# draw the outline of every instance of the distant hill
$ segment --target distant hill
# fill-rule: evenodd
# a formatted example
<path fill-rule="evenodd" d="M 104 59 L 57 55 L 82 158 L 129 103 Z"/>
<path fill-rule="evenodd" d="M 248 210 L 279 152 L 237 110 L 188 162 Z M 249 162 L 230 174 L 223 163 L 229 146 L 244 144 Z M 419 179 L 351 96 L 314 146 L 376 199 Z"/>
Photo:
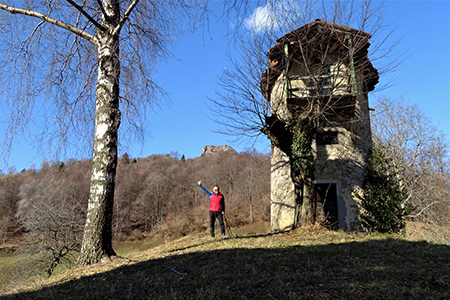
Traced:
<path fill-rule="evenodd" d="M 208 198 L 196 184 L 201 179 L 205 187 L 209 189 L 218 184 L 226 198 L 227 218 L 230 224 L 239 226 L 255 222 L 269 220 L 270 194 L 270 156 L 246 152 L 238 153 L 229 146 L 213 146 L 209 145 L 204 147 L 204 156 L 191 159 L 184 160 L 168 155 L 152 155 L 142 158 L 130 158 L 126 153 L 120 158 L 116 176 L 113 225 L 114 239 L 118 241 L 129 240 L 141 240 L 148 236 L 164 231 L 166 235 L 179 237 L 208 226 L 208 213 L 209 207 Z M 42 165 L 40 170 L 31 169 L 15 174 L 0 176 L 0 234 L 3 244 L 8 243 L 14 246 L 14 242 L 31 229 L 25 227 L 16 216 L 21 208 L 23 218 L 28 203 L 39 208 L 52 207 L 56 215 L 60 215 L 62 207 L 74 209 L 73 215 L 83 224 L 89 196 L 92 160 L 70 160 L 63 162 L 51 161 Z M 247 190 L 254 191 L 249 196 Z"/>

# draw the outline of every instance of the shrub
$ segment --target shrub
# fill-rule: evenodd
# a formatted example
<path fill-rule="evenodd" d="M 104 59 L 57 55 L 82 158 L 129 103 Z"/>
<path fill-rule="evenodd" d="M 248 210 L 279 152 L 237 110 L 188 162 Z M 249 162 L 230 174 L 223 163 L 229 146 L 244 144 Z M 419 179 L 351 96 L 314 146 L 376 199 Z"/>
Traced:
<path fill-rule="evenodd" d="M 354 192 L 355 196 L 360 199 L 364 210 L 361 216 L 362 226 L 371 232 L 392 233 L 397 233 L 404 229 L 406 225 L 405 217 L 413 211 L 416 207 L 405 207 L 404 203 L 408 196 L 407 189 L 401 186 L 401 178 L 398 173 L 393 171 L 390 165 L 390 161 L 381 150 L 374 150 L 368 161 L 367 168 L 367 177 L 363 188 L 364 192 Z"/>

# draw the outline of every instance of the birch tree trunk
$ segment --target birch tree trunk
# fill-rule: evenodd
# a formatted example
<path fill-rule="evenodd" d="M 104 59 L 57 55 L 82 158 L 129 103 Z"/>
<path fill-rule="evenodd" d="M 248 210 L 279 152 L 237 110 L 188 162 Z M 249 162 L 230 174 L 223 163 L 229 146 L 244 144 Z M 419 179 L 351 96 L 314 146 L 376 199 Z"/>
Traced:
<path fill-rule="evenodd" d="M 97 32 L 98 45 L 98 78 L 96 88 L 95 139 L 94 143 L 93 162 L 89 202 L 81 251 L 77 265 L 82 266 L 103 261 L 109 261 L 109 257 L 116 255 L 112 247 L 112 219 L 114 203 L 115 175 L 116 175 L 117 159 L 118 130 L 120 123 L 119 98 L 119 79 L 120 71 L 119 48 L 119 37 L 112 33 L 120 19 L 119 5 L 117 1 L 104 1 L 107 15 L 103 19 L 102 24 L 107 30 Z"/>
<path fill-rule="evenodd" d="M 45 120 L 42 136 L 49 136 L 49 141 L 60 140 L 58 147 L 65 147 L 72 132 L 76 145 L 87 136 L 84 132 L 90 133 L 92 107 L 91 102 L 96 98 L 94 151 L 89 202 L 81 253 L 77 264 L 81 266 L 96 263 L 115 254 L 112 245 L 112 220 L 117 159 L 118 131 L 121 120 L 119 108 L 119 78 L 122 66 L 127 66 L 122 70 L 121 95 L 127 104 L 123 107 L 132 122 L 124 122 L 128 133 L 143 139 L 146 109 L 156 101 L 165 98 L 165 93 L 154 82 L 151 75 L 157 62 L 169 52 L 165 49 L 172 43 L 171 36 L 185 30 L 186 18 L 191 21 L 194 29 L 198 21 L 202 24 L 203 16 L 207 11 L 207 1 L 195 0 L 169 0 L 163 1 L 141 0 L 96 0 L 92 1 L 58 0 L 47 1 L 37 0 L 18 1 L 0 0 L 0 35 L 2 46 L 0 50 L 0 84 L 0 99 L 5 96 L 9 99 L 6 111 L 11 111 L 6 136 L 6 153 L 10 150 L 14 136 L 35 120 L 36 103 L 44 99 L 42 108 L 56 118 L 50 121 Z M 95 64 L 98 68 L 95 96 L 93 86 Z M 4 11 L 19 17 L 4 16 Z M 122 48 L 119 55 L 119 35 Z M 52 148 L 51 143 L 45 143 L 45 147 Z M 121 32 L 125 25 L 127 31 Z"/>

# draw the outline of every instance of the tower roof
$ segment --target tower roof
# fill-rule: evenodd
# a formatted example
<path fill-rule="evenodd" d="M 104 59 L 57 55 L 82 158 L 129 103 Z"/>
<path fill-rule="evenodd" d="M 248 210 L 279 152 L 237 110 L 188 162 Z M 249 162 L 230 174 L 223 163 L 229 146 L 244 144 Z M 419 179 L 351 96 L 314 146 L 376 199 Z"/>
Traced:
<path fill-rule="evenodd" d="M 362 31 L 318 19 L 288 33 L 276 40 L 277 44 L 270 48 L 267 54 L 270 63 L 266 71 L 262 74 L 261 89 L 266 97 L 270 98 L 271 89 L 276 79 L 284 70 L 286 66 L 282 63 L 285 59 L 288 51 L 289 58 L 301 63 L 307 59 L 309 67 L 323 68 L 322 64 L 330 64 L 325 59 L 330 60 L 339 55 L 341 59 L 346 59 L 350 60 L 349 51 L 352 51 L 352 61 L 355 67 L 359 69 L 360 74 L 364 76 L 367 84 L 367 90 L 372 91 L 378 81 L 378 72 L 372 65 L 368 57 L 369 40 L 373 35 Z"/>
<path fill-rule="evenodd" d="M 318 37 L 323 36 L 332 37 L 337 42 L 336 45 L 340 43 L 343 44 L 346 37 L 351 36 L 355 45 L 357 44 L 358 51 L 362 50 L 367 53 L 369 45 L 368 41 L 372 36 L 371 34 L 345 26 L 340 25 L 318 19 L 288 33 L 275 41 L 278 43 L 269 50 L 267 55 L 270 61 L 274 57 L 279 56 L 280 52 L 283 53 L 284 45 L 300 42 L 304 45 L 313 48 L 317 47 Z M 329 41 L 327 37 L 320 42 Z"/>
<path fill-rule="evenodd" d="M 297 36 L 300 34 L 304 34 L 305 31 L 308 30 L 323 28 L 327 29 L 331 31 L 335 31 L 345 33 L 351 33 L 354 35 L 359 35 L 367 39 L 371 39 L 372 35 L 368 33 L 352 28 L 345 26 L 318 19 L 316 20 L 301 27 L 286 34 L 282 37 L 276 40 L 278 44 L 279 43 L 288 40 Z"/>

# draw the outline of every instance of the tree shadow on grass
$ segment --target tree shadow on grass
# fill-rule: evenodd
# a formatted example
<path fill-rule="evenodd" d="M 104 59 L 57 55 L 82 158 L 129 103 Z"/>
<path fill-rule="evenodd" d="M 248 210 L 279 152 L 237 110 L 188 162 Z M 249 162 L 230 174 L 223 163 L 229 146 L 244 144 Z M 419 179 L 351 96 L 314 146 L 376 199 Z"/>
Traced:
<path fill-rule="evenodd" d="M 107 272 L 72 280 L 65 283 L 44 288 L 38 291 L 21 293 L 0 298 L 3 299 L 195 299 L 450 299 L 450 247 L 422 242 L 415 242 L 393 239 L 312 246 L 292 246 L 273 249 L 259 248 L 253 249 L 241 248 L 200 252 L 170 256 L 121 267 Z"/>

